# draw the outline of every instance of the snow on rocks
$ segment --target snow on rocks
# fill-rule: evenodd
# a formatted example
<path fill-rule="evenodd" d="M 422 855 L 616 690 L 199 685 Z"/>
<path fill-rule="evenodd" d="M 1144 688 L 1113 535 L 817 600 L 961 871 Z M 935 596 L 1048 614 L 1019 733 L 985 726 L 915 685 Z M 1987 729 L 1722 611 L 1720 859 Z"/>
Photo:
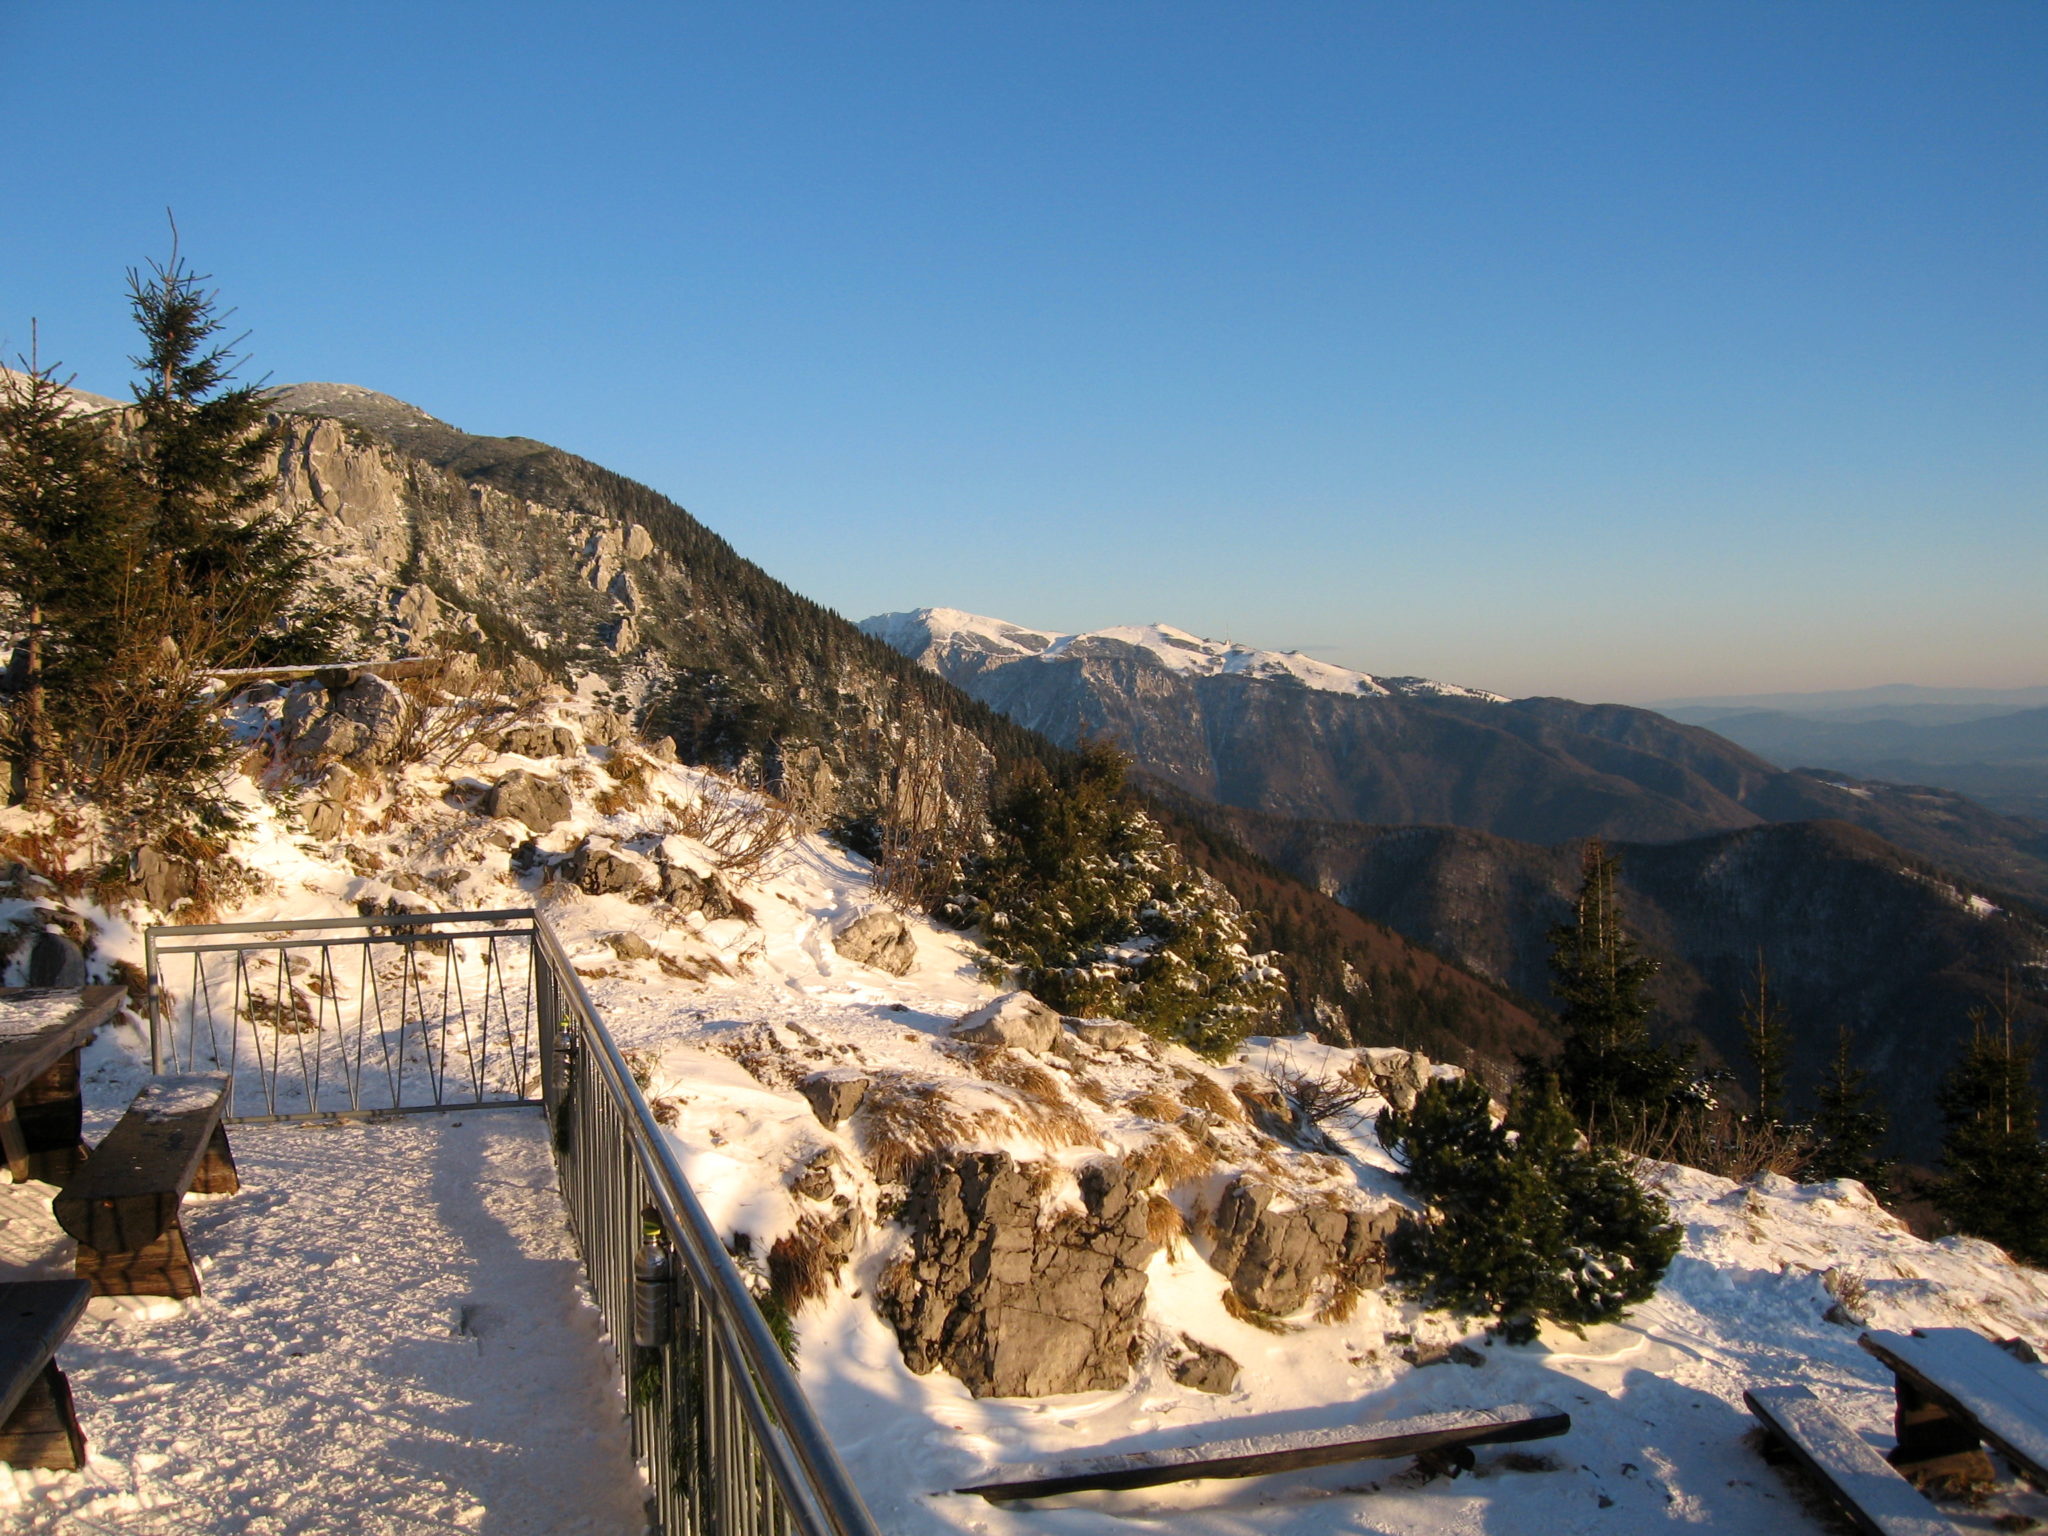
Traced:
<path fill-rule="evenodd" d="M 1064 1028 L 1060 1014 L 1028 992 L 1013 990 L 960 1019 L 951 1030 L 956 1039 L 1036 1053 L 1048 1052 L 1060 1039 Z"/>

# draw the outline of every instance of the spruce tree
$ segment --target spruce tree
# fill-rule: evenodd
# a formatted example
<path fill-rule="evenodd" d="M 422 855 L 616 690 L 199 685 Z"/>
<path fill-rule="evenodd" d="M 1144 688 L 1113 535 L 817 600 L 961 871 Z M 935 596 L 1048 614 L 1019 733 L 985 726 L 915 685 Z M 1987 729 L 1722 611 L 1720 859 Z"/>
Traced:
<path fill-rule="evenodd" d="M 1878 1189 L 1888 1183 L 1889 1168 L 1879 1154 L 1888 1130 L 1885 1116 L 1868 1088 L 1868 1074 L 1854 1064 L 1851 1035 L 1845 1026 L 1838 1031 L 1837 1046 L 1820 1086 L 1812 1126 L 1818 1145 L 1804 1173 L 1809 1181 L 1849 1178 Z"/>
<path fill-rule="evenodd" d="M 1397 1254 L 1408 1287 L 1433 1304 L 1468 1313 L 1494 1315 L 1511 1342 L 1532 1339 L 1544 1319 L 1575 1329 L 1613 1319 L 1652 1294 L 1677 1250 L 1680 1234 L 1661 1199 L 1641 1188 L 1622 1159 L 1607 1149 L 1585 1145 L 1553 1078 L 1538 1072 L 1518 1087 L 1503 1124 L 1492 1122 L 1486 1089 L 1471 1079 L 1432 1080 L 1406 1115 L 1390 1110 L 1379 1117 L 1380 1142 L 1404 1165 L 1408 1182 L 1428 1204 L 1427 1220 L 1406 1229 Z"/>
<path fill-rule="evenodd" d="M 1760 950 L 1756 959 L 1753 989 L 1744 997 L 1741 1013 L 1745 1056 L 1751 1073 L 1747 1086 L 1753 1098 L 1756 1119 L 1770 1125 L 1783 1119 L 1788 1031 L 1780 1009 L 1770 992 L 1768 971 Z"/>
<path fill-rule="evenodd" d="M 1682 1101 L 1691 1079 L 1687 1059 L 1650 1039 L 1649 1020 L 1653 1007 L 1645 991 L 1658 963 L 1642 954 L 1624 922 L 1617 890 L 1618 862 L 1597 838 L 1587 844 L 1582 857 L 1582 881 L 1571 922 L 1551 930 L 1553 990 L 1560 1003 L 1558 1022 L 1564 1045 L 1555 1066 L 1559 1084 L 1574 1114 L 1598 1137 L 1615 1141 Z"/>
<path fill-rule="evenodd" d="M 2038 1135 L 2038 1098 L 2033 1082 L 2034 1040 L 2015 1033 L 2009 997 L 2005 1008 L 1972 1011 L 1973 1034 L 1961 1061 L 1940 1088 L 1936 1098 L 1946 1126 L 1935 1200 L 1945 1216 L 1963 1233 L 1993 1241 L 2026 1264 L 2048 1264 L 2048 1153 Z"/>
<path fill-rule="evenodd" d="M 118 650 L 118 616 L 140 557 L 139 541 L 144 525 L 139 499 L 104 423 L 82 415 L 54 371 L 26 358 L 24 372 L 0 372 L 0 581 L 19 603 L 23 640 L 15 735 L 24 803 L 40 806 L 53 779 L 65 778 L 65 750 L 89 684 L 106 672 Z"/>

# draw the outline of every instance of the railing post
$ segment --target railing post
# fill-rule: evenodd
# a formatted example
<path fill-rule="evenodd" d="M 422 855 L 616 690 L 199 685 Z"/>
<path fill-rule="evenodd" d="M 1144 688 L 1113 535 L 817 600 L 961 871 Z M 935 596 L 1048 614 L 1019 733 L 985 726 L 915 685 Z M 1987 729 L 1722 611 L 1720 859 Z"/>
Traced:
<path fill-rule="evenodd" d="M 146 1001 L 149 1021 L 152 1076 L 161 1076 L 164 1072 L 164 1059 L 159 1002 L 160 987 L 157 971 L 154 929 L 146 928 L 144 935 L 145 959 L 144 971 Z"/>

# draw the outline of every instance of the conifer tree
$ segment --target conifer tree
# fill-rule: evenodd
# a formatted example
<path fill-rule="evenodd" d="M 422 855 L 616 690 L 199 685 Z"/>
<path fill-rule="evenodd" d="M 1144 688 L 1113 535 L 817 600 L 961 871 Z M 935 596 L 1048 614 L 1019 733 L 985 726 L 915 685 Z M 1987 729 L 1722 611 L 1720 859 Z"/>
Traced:
<path fill-rule="evenodd" d="M 1803 1176 L 1814 1181 L 1841 1178 L 1854 1179 L 1874 1188 L 1887 1184 L 1889 1170 L 1879 1153 L 1888 1130 L 1886 1118 L 1869 1090 L 1866 1072 L 1854 1064 L 1851 1035 L 1845 1026 L 1838 1031 L 1837 1046 L 1820 1086 L 1812 1126 L 1818 1144 Z"/>
<path fill-rule="evenodd" d="M 107 621 L 119 609 L 140 557 L 138 542 L 143 526 L 139 498 L 103 423 L 82 416 L 54 372 L 30 358 L 23 372 L 0 371 L 0 581 L 21 605 L 22 675 L 15 736 L 24 804 L 39 807 L 60 764 L 67 724 L 77 713 L 87 684 L 111 664 L 118 626 Z"/>
<path fill-rule="evenodd" d="M 1285 980 L 1267 957 L 1249 954 L 1244 916 L 1227 892 L 1180 857 L 1156 824 L 1137 807 L 1125 789 L 1126 760 L 1112 749 L 1098 744 L 1081 751 L 1055 774 L 1032 764 L 989 810 L 990 848 L 969 870 L 968 885 L 956 907 L 966 921 L 979 922 L 989 951 L 1018 968 L 1025 987 L 1062 1012 L 1124 1018 L 1212 1055 L 1224 1054 L 1285 1000 Z"/>
<path fill-rule="evenodd" d="M 1406 1115 L 1389 1110 L 1379 1117 L 1380 1142 L 1404 1165 L 1407 1180 L 1429 1205 L 1428 1219 L 1407 1230 L 1398 1255 L 1411 1288 L 1430 1301 L 1462 1312 L 1494 1315 L 1510 1341 L 1527 1341 L 1547 1319 L 1574 1329 L 1614 1318 L 1653 1294 L 1678 1247 L 1680 1234 L 1661 1199 L 1642 1188 L 1616 1153 L 1584 1144 L 1552 1076 L 1538 1072 L 1518 1086 L 1504 1123 L 1493 1123 L 1486 1090 L 1473 1079 L 1432 1080 Z"/>
<path fill-rule="evenodd" d="M 1936 1095 L 1946 1127 L 1936 1201 L 1945 1216 L 1961 1231 L 1994 1242 L 2025 1263 L 2048 1263 L 2048 1153 L 2038 1135 L 2039 1102 L 2033 1081 L 2035 1041 L 2016 1033 L 2009 988 L 2003 1007 L 1971 1011 L 1973 1033 L 1962 1059 Z"/>
<path fill-rule="evenodd" d="M 1597 838 L 1588 842 L 1582 857 L 1582 881 L 1571 922 L 1551 930 L 1553 989 L 1561 1005 L 1558 1022 L 1564 1045 L 1555 1067 L 1561 1088 L 1573 1113 L 1599 1138 L 1614 1141 L 1682 1099 L 1691 1079 L 1687 1059 L 1651 1040 L 1648 1022 L 1653 1009 L 1645 988 L 1658 969 L 1657 962 L 1641 954 L 1624 923 L 1617 890 L 1618 862 Z"/>
<path fill-rule="evenodd" d="M 1783 1119 L 1788 1032 L 1782 1013 L 1770 991 L 1768 971 L 1760 949 L 1756 959 L 1753 988 L 1744 998 L 1741 1013 L 1745 1054 L 1750 1071 L 1749 1089 L 1753 1099 L 1756 1119 L 1771 1124 Z"/>

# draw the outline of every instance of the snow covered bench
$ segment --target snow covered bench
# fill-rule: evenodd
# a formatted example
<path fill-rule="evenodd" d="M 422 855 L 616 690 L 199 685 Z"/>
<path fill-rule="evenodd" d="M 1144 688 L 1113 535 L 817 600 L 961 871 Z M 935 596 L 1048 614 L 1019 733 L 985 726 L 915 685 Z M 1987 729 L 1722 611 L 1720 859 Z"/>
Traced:
<path fill-rule="evenodd" d="M 1867 1331 L 1858 1342 L 1894 1372 L 1898 1447 L 1892 1458 L 1895 1465 L 1917 1467 L 1978 1451 L 1983 1440 L 1994 1444 L 2039 1487 L 2048 1488 L 2048 1379 L 1988 1338 L 1968 1329 L 1938 1328 L 1906 1333 Z"/>
<path fill-rule="evenodd" d="M 222 1122 L 229 1082 L 225 1075 L 161 1076 L 145 1086 L 116 1127 L 55 1196 L 52 1208 L 59 1225 L 78 1241 L 76 1272 L 99 1295 L 199 1296 L 200 1288 L 179 1219 L 179 1206 L 188 1190 L 207 1194 L 234 1193 L 240 1186 Z"/>
<path fill-rule="evenodd" d="M 1050 1465 L 1018 1467 L 1000 1481 L 955 1489 L 993 1501 L 1046 1497 L 1078 1491 L 1131 1489 L 1187 1480 L 1244 1478 L 1355 1460 L 1465 1452 L 1464 1465 L 1470 1465 L 1469 1446 L 1523 1441 L 1565 1434 L 1571 1428 L 1569 1415 L 1544 1402 L 1440 1413 L 1410 1419 L 1289 1434 L 1236 1439 L 1217 1445 L 1171 1448 Z"/>
<path fill-rule="evenodd" d="M 85 1309 L 91 1290 L 85 1282 L 73 1279 L 0 1282 L 0 1461 L 17 1468 L 78 1469 L 85 1459 L 85 1441 L 75 1413 L 68 1382 L 55 1363 L 55 1352 Z"/>
<path fill-rule="evenodd" d="M 1805 1387 L 1751 1388 L 1743 1394 L 1751 1411 L 1867 1536 L 1960 1536 L 1960 1532 L 1928 1500 Z"/>

